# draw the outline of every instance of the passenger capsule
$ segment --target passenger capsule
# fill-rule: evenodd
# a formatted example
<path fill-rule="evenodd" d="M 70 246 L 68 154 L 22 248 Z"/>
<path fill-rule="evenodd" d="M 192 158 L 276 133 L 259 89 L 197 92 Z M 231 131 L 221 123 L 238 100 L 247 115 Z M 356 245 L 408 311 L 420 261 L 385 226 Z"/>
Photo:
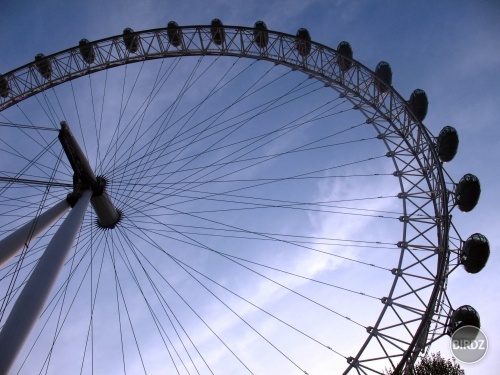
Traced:
<path fill-rule="evenodd" d="M 170 44 L 174 46 L 174 47 L 178 47 L 181 45 L 182 41 L 182 30 L 178 28 L 178 24 L 174 21 L 170 21 L 167 26 L 167 33 L 169 40 Z"/>
<path fill-rule="evenodd" d="M 0 75 L 0 96 L 4 98 L 7 98 L 9 94 L 10 90 L 10 88 L 7 80 L 4 76 Z"/>
<path fill-rule="evenodd" d="M 444 162 L 448 162 L 453 159 L 457 152 L 459 142 L 459 138 L 456 129 L 450 126 L 445 126 L 440 132 L 437 139 L 437 147 L 439 158 Z"/>
<path fill-rule="evenodd" d="M 468 238 L 463 245 L 460 256 L 461 263 L 463 264 L 466 271 L 473 274 L 477 273 L 483 269 L 487 262 L 490 254 L 490 250 L 489 243 L 487 239 L 483 234 L 475 233 Z"/>
<path fill-rule="evenodd" d="M 309 33 L 307 29 L 303 28 L 301 28 L 297 31 L 296 35 L 297 39 L 296 40 L 296 48 L 299 53 L 302 57 L 306 57 L 310 54 L 311 50 L 311 38 Z"/>
<path fill-rule="evenodd" d="M 37 69 L 41 76 L 48 80 L 51 77 L 52 71 L 50 60 L 49 60 L 41 53 L 40 53 L 35 56 L 35 65 Z"/>
<path fill-rule="evenodd" d="M 480 329 L 480 317 L 478 313 L 472 306 L 468 305 L 464 305 L 454 310 L 450 318 L 448 329 L 448 334 L 452 335 L 459 329 L 465 326 L 473 326 Z"/>
<path fill-rule="evenodd" d="M 351 47 L 349 43 L 345 41 L 343 41 L 338 45 L 337 50 L 338 53 L 337 58 L 337 62 L 339 66 L 342 71 L 346 71 L 350 69 L 352 65 L 353 52 Z"/>
<path fill-rule="evenodd" d="M 126 28 L 123 32 L 123 41 L 129 53 L 136 53 L 138 49 L 138 36 L 134 35 L 134 31 L 130 28 Z"/>
<path fill-rule="evenodd" d="M 79 47 L 80 53 L 83 59 L 87 64 L 91 64 L 94 62 L 95 58 L 94 46 L 88 43 L 90 42 L 86 39 L 81 39 L 79 42 Z"/>
<path fill-rule="evenodd" d="M 413 91 L 410 97 L 409 103 L 411 108 L 417 119 L 420 122 L 424 120 L 426 116 L 428 108 L 428 99 L 425 90 L 417 89 Z"/>
<path fill-rule="evenodd" d="M 375 74 L 379 80 L 376 80 L 375 83 L 379 91 L 383 93 L 389 90 L 392 84 L 392 71 L 390 65 L 384 61 L 380 61 L 376 67 Z"/>
<path fill-rule="evenodd" d="M 455 189 L 455 195 L 456 203 L 462 212 L 469 212 L 475 207 L 478 202 L 480 195 L 481 191 L 480 184 L 478 179 L 475 175 L 471 174 L 465 174 L 461 179 L 457 185 Z"/>
<path fill-rule="evenodd" d="M 257 45 L 261 48 L 265 48 L 267 46 L 269 38 L 268 34 L 268 30 L 266 24 L 262 21 L 257 21 L 254 25 L 254 40 Z"/>
<path fill-rule="evenodd" d="M 213 42 L 218 45 L 222 45 L 224 43 L 225 39 L 225 32 L 224 30 L 222 21 L 216 18 L 211 21 L 211 34 Z"/>

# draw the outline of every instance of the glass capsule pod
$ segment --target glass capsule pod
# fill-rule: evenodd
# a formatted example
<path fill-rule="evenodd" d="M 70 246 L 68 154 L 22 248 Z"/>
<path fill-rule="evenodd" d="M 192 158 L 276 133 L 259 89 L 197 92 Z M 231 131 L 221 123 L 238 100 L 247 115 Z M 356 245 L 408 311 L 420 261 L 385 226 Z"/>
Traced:
<path fill-rule="evenodd" d="M 455 128 L 450 126 L 445 126 L 440 132 L 437 138 L 437 144 L 436 142 L 439 157 L 441 161 L 446 162 L 451 161 L 454 157 L 456 155 L 459 143 L 459 139 L 458 134 Z"/>
<path fill-rule="evenodd" d="M 455 189 L 455 197 L 456 203 L 462 212 L 470 212 L 477 204 L 480 196 L 481 190 L 479 180 L 475 175 L 471 174 L 465 174 L 461 179 L 457 185 Z"/>
<path fill-rule="evenodd" d="M 79 47 L 80 53 L 83 59 L 87 64 L 91 64 L 94 62 L 95 58 L 94 46 L 86 39 L 81 39 L 79 42 Z"/>
<path fill-rule="evenodd" d="M 386 61 L 382 61 L 377 64 L 375 71 L 375 75 L 379 79 L 374 82 L 380 92 L 384 93 L 388 91 L 392 84 L 392 71 L 389 63 L 385 62 Z"/>
<path fill-rule="evenodd" d="M 464 305 L 454 310 L 450 318 L 448 328 L 448 332 L 451 336 L 459 329 L 465 326 L 472 326 L 480 329 L 480 317 L 478 313 L 472 306 L 468 305 Z"/>
<path fill-rule="evenodd" d="M 353 51 L 349 43 L 345 41 L 343 41 L 338 45 L 337 50 L 338 53 L 337 58 L 337 62 L 341 70 L 342 71 L 346 71 L 350 69 L 352 65 L 353 53 Z"/>
<path fill-rule="evenodd" d="M 50 60 L 46 58 L 44 54 L 40 53 L 35 56 L 35 64 L 36 68 L 40 74 L 40 75 L 46 79 L 50 79 L 52 73 L 52 69 Z"/>
<path fill-rule="evenodd" d="M 135 34 L 134 36 L 134 31 L 130 28 L 126 28 L 123 32 L 123 41 L 125 45 L 128 52 L 132 53 L 136 53 L 138 49 L 138 38 Z"/>
<path fill-rule="evenodd" d="M 460 260 L 464 267 L 467 272 L 475 274 L 479 272 L 483 269 L 487 262 L 490 254 L 490 248 L 489 243 L 486 237 L 479 233 L 475 233 L 468 238 L 464 243 L 461 250 L 460 255 Z"/>
<path fill-rule="evenodd" d="M 268 30 L 266 24 L 262 21 L 257 21 L 254 25 L 254 40 L 257 45 L 261 48 L 266 48 L 269 40 Z"/>
<path fill-rule="evenodd" d="M 225 39 L 225 33 L 223 27 L 223 22 L 216 18 L 211 21 L 211 31 L 212 41 L 217 45 L 221 45 L 224 43 Z"/>
<path fill-rule="evenodd" d="M 7 98 L 10 92 L 10 87 L 7 80 L 4 76 L 0 75 L 0 96 L 4 98 Z"/>
<path fill-rule="evenodd" d="M 178 29 L 178 24 L 174 21 L 170 21 L 167 25 L 167 33 L 170 44 L 174 46 L 174 47 L 178 47 L 181 45 L 182 41 L 182 30 Z"/>
<path fill-rule="evenodd" d="M 425 118 L 428 110 L 428 99 L 426 94 L 424 90 L 420 89 L 415 89 L 410 97 L 409 103 L 412 110 L 418 121 L 422 122 Z"/>
<path fill-rule="evenodd" d="M 298 52 L 302 57 L 306 57 L 310 54 L 311 50 L 311 38 L 309 33 L 307 29 L 303 28 L 301 28 L 297 31 L 296 35 L 297 39 L 296 40 L 296 48 Z"/>

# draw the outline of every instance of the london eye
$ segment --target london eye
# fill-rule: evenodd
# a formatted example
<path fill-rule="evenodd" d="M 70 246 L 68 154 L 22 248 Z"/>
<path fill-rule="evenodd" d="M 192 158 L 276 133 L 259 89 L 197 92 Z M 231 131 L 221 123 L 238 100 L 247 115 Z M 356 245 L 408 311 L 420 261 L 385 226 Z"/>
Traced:
<path fill-rule="evenodd" d="M 487 264 L 489 241 L 480 233 L 461 235 L 451 220 L 453 210 L 472 211 L 482 191 L 477 177 L 469 172 L 453 180 L 443 167 L 455 157 L 459 143 L 457 129 L 446 125 L 436 137 L 423 124 L 429 105 L 425 91 L 418 88 L 405 99 L 392 86 L 392 69 L 387 61 L 370 68 L 355 59 L 352 46 L 343 40 L 334 49 L 313 41 L 307 29 L 299 29 L 295 35 L 272 31 L 261 20 L 252 27 L 226 26 L 216 18 L 210 25 L 180 26 L 171 21 L 167 27 L 137 32 L 128 28 L 118 35 L 95 41 L 82 40 L 75 47 L 49 55 L 38 54 L 32 62 L 0 76 L 0 291 L 0 341 L 1 371 L 57 373 L 61 363 L 66 373 L 234 373 L 316 373 L 329 369 L 332 373 L 371 374 L 388 370 L 406 371 L 431 344 L 465 325 L 480 326 L 479 314 L 472 306 L 454 306 L 446 294 L 448 276 L 457 269 L 476 274 Z"/>

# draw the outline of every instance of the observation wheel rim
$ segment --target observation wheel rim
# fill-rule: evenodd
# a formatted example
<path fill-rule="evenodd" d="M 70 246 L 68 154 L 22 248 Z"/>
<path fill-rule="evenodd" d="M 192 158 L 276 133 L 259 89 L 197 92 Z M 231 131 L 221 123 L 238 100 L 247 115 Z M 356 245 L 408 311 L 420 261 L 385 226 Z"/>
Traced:
<path fill-rule="evenodd" d="M 228 56 L 270 61 L 304 73 L 337 91 L 361 110 L 368 123 L 372 123 L 385 145 L 398 173 L 403 171 L 396 146 L 385 139 L 385 134 L 397 135 L 414 156 L 421 169 L 419 178 L 424 180 L 429 189 L 435 192 L 428 200 L 434 207 L 433 225 L 437 228 L 438 259 L 434 287 L 424 315 L 411 343 L 402 355 L 398 368 L 408 361 L 421 348 L 417 348 L 418 342 L 427 339 L 427 326 L 432 317 L 435 306 L 439 303 L 439 294 L 446 288 L 445 273 L 449 261 L 447 251 L 450 222 L 448 216 L 448 198 L 445 177 L 432 137 L 424 125 L 415 116 L 408 102 L 391 86 L 385 85 L 374 72 L 353 58 L 352 65 L 346 72 L 339 67 L 338 59 L 341 55 L 334 49 L 310 40 L 311 52 L 302 57 L 296 46 L 298 36 L 270 30 L 265 31 L 270 39 L 266 48 L 259 47 L 253 39 L 254 33 L 263 31 L 255 28 L 239 26 L 219 26 L 226 38 L 220 45 L 213 42 L 211 35 L 212 25 L 197 25 L 175 27 L 182 35 L 182 43 L 176 47 L 168 40 L 168 28 L 159 28 L 136 32 L 130 35 L 137 39 L 138 47 L 136 52 L 128 51 L 122 40 L 123 35 L 117 35 L 88 43 L 96 54 L 96 60 L 90 64 L 82 59 L 79 45 L 44 57 L 52 65 L 52 75 L 47 79 L 41 76 L 34 61 L 0 76 L 7 81 L 10 91 L 9 96 L 0 97 L 0 112 L 34 95 L 68 81 L 103 70 L 141 61 L 183 56 Z M 345 373 L 358 366 L 360 357 L 374 335 L 370 334 L 356 355 L 350 361 Z M 407 193 L 404 172 L 397 176 L 403 194 Z M 385 303 L 373 328 L 377 329 L 389 305 Z M 387 298 L 391 300 L 400 275 L 396 274 Z M 402 220 L 404 234 L 410 221 Z M 405 247 L 401 246 L 400 265 L 405 252 Z M 379 91 L 380 84 L 384 85 L 384 93 Z M 424 150 L 419 149 L 422 144 L 426 145 Z M 403 196 L 403 207 L 407 203 Z M 403 216 L 407 217 L 407 207 Z M 411 144 L 415 139 L 416 145 Z"/>

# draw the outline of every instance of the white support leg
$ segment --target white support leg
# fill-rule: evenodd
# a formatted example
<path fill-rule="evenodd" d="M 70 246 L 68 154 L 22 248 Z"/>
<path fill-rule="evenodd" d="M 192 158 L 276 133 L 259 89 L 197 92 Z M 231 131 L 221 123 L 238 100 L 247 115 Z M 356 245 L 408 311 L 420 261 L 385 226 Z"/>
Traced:
<path fill-rule="evenodd" d="M 65 200 L 63 200 L 36 218 L 26 224 L 0 241 L 0 268 L 25 247 L 23 246 L 29 246 L 31 240 L 35 239 L 44 231 L 58 220 L 70 207 L 69 203 Z"/>
<path fill-rule="evenodd" d="M 40 259 L 31 276 L 19 296 L 10 313 L 0 334 L 0 375 L 7 374 L 16 357 L 21 350 L 23 344 L 40 315 L 52 288 L 56 281 L 80 228 L 93 191 L 88 190 L 82 196 L 68 215 L 48 245 L 46 250 Z"/>

